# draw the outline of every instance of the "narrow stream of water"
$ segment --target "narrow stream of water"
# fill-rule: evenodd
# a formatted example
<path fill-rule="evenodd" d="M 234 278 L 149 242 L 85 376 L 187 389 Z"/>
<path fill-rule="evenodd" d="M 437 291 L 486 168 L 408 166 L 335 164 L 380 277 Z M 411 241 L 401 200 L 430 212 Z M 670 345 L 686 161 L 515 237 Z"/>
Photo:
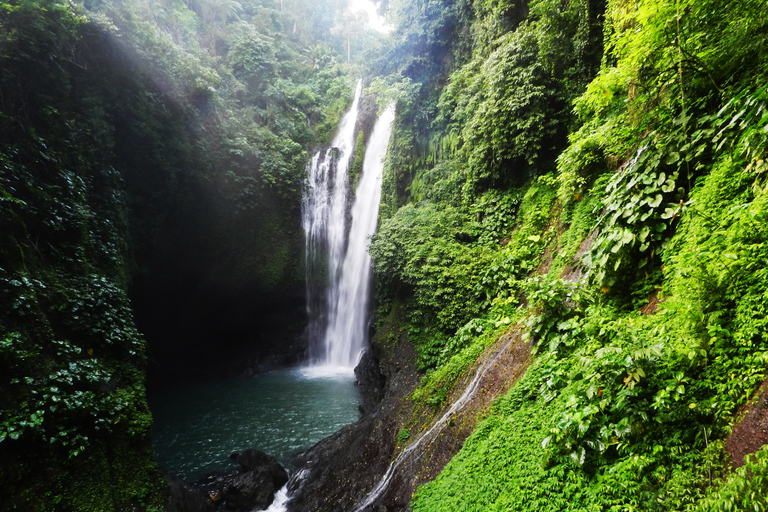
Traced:
<path fill-rule="evenodd" d="M 252 447 L 276 457 L 284 466 L 292 456 L 358 419 L 359 394 L 352 373 L 318 374 L 306 369 L 280 370 L 253 377 L 241 377 L 202 385 L 168 388 L 153 394 L 150 398 L 150 405 L 154 418 L 153 443 L 158 462 L 163 470 L 192 482 L 211 471 L 225 471 L 237 465 L 230 455 Z"/>

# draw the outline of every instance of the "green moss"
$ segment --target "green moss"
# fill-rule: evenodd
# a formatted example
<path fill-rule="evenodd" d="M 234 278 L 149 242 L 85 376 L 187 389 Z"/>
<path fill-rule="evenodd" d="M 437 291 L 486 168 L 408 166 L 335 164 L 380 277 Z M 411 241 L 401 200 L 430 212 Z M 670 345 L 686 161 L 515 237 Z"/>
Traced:
<path fill-rule="evenodd" d="M 365 147 L 364 134 L 361 130 L 357 135 L 354 152 L 354 159 L 348 170 L 348 177 L 350 189 L 351 191 L 355 191 L 357 186 L 358 180 L 363 168 L 363 164 L 365 157 Z"/>

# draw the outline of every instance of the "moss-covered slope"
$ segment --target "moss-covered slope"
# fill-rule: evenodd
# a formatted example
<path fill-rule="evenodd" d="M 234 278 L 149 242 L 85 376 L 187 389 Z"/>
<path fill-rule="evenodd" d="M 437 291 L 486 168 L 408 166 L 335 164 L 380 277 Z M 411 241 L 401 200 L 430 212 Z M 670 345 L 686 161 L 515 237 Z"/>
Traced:
<path fill-rule="evenodd" d="M 751 465 L 754 481 L 744 472 L 719 485 L 732 469 L 724 443 L 737 416 L 765 378 L 768 357 L 765 158 L 768 147 L 767 61 L 757 48 L 766 41 L 766 2 L 599 2 L 535 0 L 522 11 L 505 2 L 475 3 L 469 23 L 475 46 L 462 67 L 451 67 L 447 86 L 401 97 L 404 113 L 433 109 L 429 125 L 402 116 L 385 186 L 388 214 L 372 244 L 382 314 L 406 306 L 409 340 L 416 347 L 424 379 L 411 398 L 439 412 L 466 370 L 504 328 L 525 329 L 536 353 L 529 369 L 437 478 L 417 491 L 411 505 L 415 511 L 468 510 L 749 510 L 765 503 L 763 454 Z M 415 133 L 430 143 L 409 144 Z M 430 93 L 438 102 L 423 103 Z"/>

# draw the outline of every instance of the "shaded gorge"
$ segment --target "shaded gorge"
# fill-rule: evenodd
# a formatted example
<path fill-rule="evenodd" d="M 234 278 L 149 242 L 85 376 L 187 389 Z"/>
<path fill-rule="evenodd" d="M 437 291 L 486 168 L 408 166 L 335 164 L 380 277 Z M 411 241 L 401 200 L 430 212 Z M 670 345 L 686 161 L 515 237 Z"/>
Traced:
<path fill-rule="evenodd" d="M 196 483 L 193 492 L 202 492 L 236 510 L 252 510 L 255 506 L 273 503 L 270 488 L 278 490 L 285 482 L 270 479 L 271 469 L 259 470 L 237 455 L 250 448 L 266 453 L 294 470 L 298 486 L 307 472 L 306 463 L 293 457 L 360 418 L 360 412 L 378 399 L 382 379 L 374 356 L 369 353 L 358 374 L 365 396 L 365 407 L 355 383 L 354 370 L 369 344 L 371 261 L 367 249 L 370 236 L 376 231 L 384 161 L 395 114 L 394 105 L 376 119 L 376 108 L 361 108 L 362 81 L 358 81 L 354 100 L 329 148 L 321 148 L 307 167 L 309 186 L 302 207 L 302 219 L 305 230 L 307 279 L 307 367 L 277 370 L 254 377 L 239 377 L 208 384 L 158 388 L 149 401 L 155 420 L 153 443 L 159 465 L 168 473 Z M 275 497 L 277 509 L 282 510 L 296 486 L 287 486 Z M 354 158 L 362 162 L 360 174 L 351 180 L 347 169 Z M 364 153 L 355 148 L 356 132 L 368 137 Z M 268 491 L 268 499 L 260 500 L 261 491 Z M 367 104 L 374 106 L 372 97 Z"/>

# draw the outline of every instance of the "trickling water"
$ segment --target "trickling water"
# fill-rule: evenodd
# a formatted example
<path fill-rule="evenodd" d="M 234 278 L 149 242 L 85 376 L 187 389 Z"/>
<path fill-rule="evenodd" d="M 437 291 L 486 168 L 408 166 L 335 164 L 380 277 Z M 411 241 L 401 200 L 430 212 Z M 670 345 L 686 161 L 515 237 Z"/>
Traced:
<path fill-rule="evenodd" d="M 423 453 L 419 448 L 430 443 L 441 433 L 450 420 L 453 414 L 463 409 L 477 393 L 482 378 L 488 369 L 494 366 L 504 354 L 512 342 L 511 336 L 500 349 L 485 360 L 475 373 L 472 379 L 465 388 L 462 394 L 432 426 L 404 448 L 402 452 L 393 460 L 385 473 L 374 487 L 354 509 L 353 512 L 366 512 L 371 507 L 384 495 L 397 471 L 402 466 L 418 460 Z"/>
<path fill-rule="evenodd" d="M 357 363 L 366 343 L 366 323 L 368 311 L 371 262 L 367 249 L 369 237 L 375 232 L 381 193 L 383 163 L 394 118 L 394 107 L 390 107 L 376 123 L 367 146 L 362 173 L 350 214 L 351 226 L 347 222 L 347 191 L 349 187 L 347 174 L 355 138 L 354 129 L 362 84 L 358 82 L 358 88 L 352 110 L 345 116 L 331 149 L 319 152 L 313 158 L 309 171 L 310 191 L 303 205 L 303 221 L 307 247 L 306 251 L 308 279 L 307 290 L 308 299 L 310 356 L 315 366 L 351 372 Z M 318 282 L 324 282 L 325 290 L 319 294 L 317 290 Z"/>

